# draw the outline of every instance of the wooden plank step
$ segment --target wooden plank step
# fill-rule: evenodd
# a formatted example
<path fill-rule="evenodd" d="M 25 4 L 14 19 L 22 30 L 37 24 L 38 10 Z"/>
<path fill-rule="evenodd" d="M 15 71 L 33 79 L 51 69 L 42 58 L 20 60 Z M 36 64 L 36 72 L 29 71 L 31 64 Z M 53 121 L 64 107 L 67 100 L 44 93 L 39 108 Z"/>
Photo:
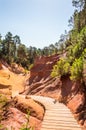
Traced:
<path fill-rule="evenodd" d="M 64 104 L 57 102 L 55 104 L 55 99 L 47 97 L 37 96 L 31 96 L 34 100 L 38 101 L 44 105 L 46 110 L 45 113 L 44 118 L 42 123 L 42 127 L 41 130 L 81 130 L 81 129 L 77 122 L 74 118 L 74 117 L 71 112 Z"/>
<path fill-rule="evenodd" d="M 75 126 L 74 127 L 73 126 L 61 126 L 61 125 L 58 125 L 58 126 L 56 125 L 55 126 L 48 125 L 48 126 L 47 125 L 46 126 L 42 126 L 42 128 L 48 128 L 48 129 L 51 129 L 52 128 L 52 129 L 56 129 L 57 130 L 59 128 L 60 129 L 60 128 L 64 128 L 65 130 L 66 128 L 70 130 L 71 129 L 72 130 L 74 129 L 74 130 L 81 130 L 80 127 L 75 127 Z M 71 128 L 72 128 L 72 129 Z"/>

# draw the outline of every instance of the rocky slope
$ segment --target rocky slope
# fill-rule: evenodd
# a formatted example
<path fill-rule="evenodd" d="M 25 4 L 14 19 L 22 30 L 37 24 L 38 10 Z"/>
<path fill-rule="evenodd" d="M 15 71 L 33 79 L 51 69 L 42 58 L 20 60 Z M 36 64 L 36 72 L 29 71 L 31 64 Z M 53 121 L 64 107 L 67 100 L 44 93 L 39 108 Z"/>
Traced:
<path fill-rule="evenodd" d="M 30 127 L 35 129 L 33 130 L 40 130 L 42 120 L 44 115 L 44 111 L 43 107 L 34 101 L 35 100 L 29 99 L 25 99 L 24 97 L 18 96 L 16 98 L 8 101 L 6 103 L 2 108 L 0 107 L 0 110 L 3 110 L 1 111 L 0 112 L 0 117 L 1 117 L 0 121 L 0 125 L 3 127 L 0 127 L 0 130 L 7 130 L 5 129 L 12 130 L 20 130 L 22 128 L 26 128 L 27 125 L 28 129 Z M 30 115 L 28 115 L 28 113 L 30 110 Z M 0 105 L 1 106 L 1 102 Z"/>
<path fill-rule="evenodd" d="M 36 59 L 33 67 L 30 72 L 30 76 L 29 81 L 27 79 L 26 89 L 24 93 L 28 95 L 29 94 L 41 95 L 46 96 L 52 97 L 61 102 L 64 102 L 70 109 L 73 113 L 78 122 L 86 129 L 86 98 L 86 92 L 84 88 L 84 85 L 79 82 L 81 81 L 78 81 L 74 82 L 70 80 L 69 75 L 66 76 L 61 78 L 61 79 L 56 78 L 52 78 L 50 75 L 51 72 L 54 64 L 60 59 L 58 58 L 65 56 L 65 52 L 63 55 L 55 55 L 48 57 L 44 57 L 38 58 Z"/>
<path fill-rule="evenodd" d="M 18 130 L 27 124 L 27 110 L 30 111 L 30 115 L 29 120 L 28 127 L 34 127 L 34 130 L 40 130 L 41 124 L 44 114 L 44 109 L 41 105 L 30 98 L 31 99 L 25 99 L 25 98 L 21 96 L 17 96 L 19 92 L 23 90 L 25 85 L 25 82 L 29 77 L 28 73 L 26 76 L 22 74 L 22 71 L 20 74 L 12 73 L 14 72 L 9 70 L 13 70 L 7 65 L 2 63 L 0 65 L 0 128 L 1 130 L 5 130 L 7 128 L 9 130 Z M 16 95 L 16 99 L 15 97 Z"/>

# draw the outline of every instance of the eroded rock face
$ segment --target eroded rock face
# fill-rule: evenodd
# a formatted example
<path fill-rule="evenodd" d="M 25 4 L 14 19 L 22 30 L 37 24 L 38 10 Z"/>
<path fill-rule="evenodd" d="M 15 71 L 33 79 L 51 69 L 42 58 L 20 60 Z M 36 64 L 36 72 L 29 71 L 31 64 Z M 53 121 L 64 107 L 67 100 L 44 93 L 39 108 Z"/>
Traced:
<path fill-rule="evenodd" d="M 61 79 L 62 83 L 61 90 L 61 94 L 62 98 L 61 96 L 63 102 L 65 103 L 72 112 L 74 115 L 74 116 L 78 122 L 79 122 L 82 127 L 86 129 L 85 123 L 86 121 L 86 95 L 85 97 L 86 93 L 85 95 L 86 92 L 85 92 L 83 84 L 82 85 L 80 81 L 78 81 L 74 82 L 70 80 L 71 79 L 67 76 L 65 77 L 64 77 Z"/>
<path fill-rule="evenodd" d="M 27 112 L 29 109 L 31 116 L 35 117 L 40 120 L 43 120 L 44 115 L 44 111 L 45 112 L 43 107 L 32 99 L 31 98 L 27 99 L 29 98 L 25 98 L 21 96 L 16 96 L 15 99 L 15 104 L 17 105 L 15 105 L 18 109 L 27 114 Z"/>
<path fill-rule="evenodd" d="M 53 55 L 55 56 L 45 57 L 41 57 L 36 59 L 33 67 L 31 70 L 30 75 L 29 84 L 35 83 L 38 82 L 43 78 L 43 80 L 46 80 L 47 77 L 51 75 L 50 74 L 54 64 L 58 61 L 56 60 L 59 60 L 59 55 Z"/>
<path fill-rule="evenodd" d="M 16 108 L 10 107 L 12 108 L 8 108 L 10 109 L 6 112 L 6 116 L 5 119 L 1 122 L 2 126 L 2 129 L 5 130 L 7 128 L 9 130 L 13 130 L 11 129 L 16 130 L 20 130 L 20 128 L 22 128 L 26 125 L 27 121 L 26 114 L 22 112 Z M 29 118 L 29 122 L 28 127 L 33 127 L 34 129 L 35 130 L 40 130 L 41 125 L 41 121 L 34 117 L 30 116 Z"/>
<path fill-rule="evenodd" d="M 1 127 L 0 128 L 2 130 L 6 130 L 4 129 L 13 130 L 20 130 L 20 128 L 26 128 L 27 125 L 28 129 L 30 127 L 35 129 L 33 130 L 40 130 L 42 121 L 44 116 L 45 111 L 44 106 L 39 103 L 40 102 L 35 101 L 28 96 L 29 97 L 25 97 L 23 94 L 22 96 L 21 95 L 17 96 L 15 98 L 11 99 L 5 103 L 7 104 L 5 104 L 3 108 L 3 105 L 0 101 L 0 118 L 1 118 L 0 122 L 0 126 L 3 126 Z M 1 98 L 4 99 L 4 97 Z M 3 101 L 4 103 L 4 100 Z"/>
<path fill-rule="evenodd" d="M 11 70 L 15 73 L 17 74 L 24 73 L 24 68 L 21 66 L 15 63 L 12 63 L 11 66 Z"/>
<path fill-rule="evenodd" d="M 59 61 L 59 55 L 54 55 L 49 57 L 44 57 L 38 58 L 36 59 L 33 67 L 30 72 L 30 76 L 29 80 L 28 84 L 29 83 L 27 90 L 26 89 L 25 94 L 33 94 L 40 95 L 38 94 L 45 95 L 45 97 L 47 93 L 48 95 L 46 96 L 50 95 L 50 93 L 47 92 L 52 92 L 52 95 L 51 93 L 52 96 L 55 89 L 55 92 L 60 85 L 61 84 L 56 82 L 60 82 L 56 80 L 58 79 L 54 79 L 50 76 L 54 63 L 55 65 L 58 59 Z M 51 91 L 47 91 L 49 90 L 51 89 Z"/>
<path fill-rule="evenodd" d="M 24 92 L 27 94 L 32 94 L 46 96 L 52 97 L 60 101 L 61 102 L 65 103 L 70 109 L 73 113 L 78 122 L 86 128 L 86 97 L 85 99 L 86 92 L 82 90 L 83 86 L 80 81 L 78 81 L 74 82 L 70 80 L 69 75 L 67 75 L 61 78 L 62 79 L 52 78 L 50 75 L 54 64 L 56 64 L 56 63 L 62 55 L 55 55 L 48 57 L 44 57 L 37 59 L 36 60 L 34 65 L 32 69 L 31 69 L 29 82 L 28 89 Z"/>
<path fill-rule="evenodd" d="M 19 130 L 26 122 L 27 121 L 25 117 L 25 114 L 18 110 L 19 109 L 14 108 L 10 108 L 5 114 L 5 116 L 4 114 L 5 118 L 1 123 L 5 130 L 5 128 L 6 128 L 10 130 L 12 129 L 10 128 L 14 129 L 15 127 L 15 130 Z"/>
<path fill-rule="evenodd" d="M 73 113 L 77 113 L 81 112 L 85 104 L 85 98 L 84 94 L 78 93 L 67 103 L 67 105 L 71 110 Z"/>

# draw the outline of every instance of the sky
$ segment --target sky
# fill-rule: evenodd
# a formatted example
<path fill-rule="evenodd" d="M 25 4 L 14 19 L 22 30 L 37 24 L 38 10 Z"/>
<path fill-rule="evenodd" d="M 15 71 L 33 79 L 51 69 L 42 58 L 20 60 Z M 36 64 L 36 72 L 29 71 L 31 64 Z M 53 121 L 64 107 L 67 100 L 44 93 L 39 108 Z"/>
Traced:
<path fill-rule="evenodd" d="M 64 34 L 64 31 L 70 29 L 68 26 L 68 21 L 70 17 L 73 13 L 74 11 L 74 7 L 72 7 L 72 0 L 0 0 L 0 32 L 3 37 L 10 31 L 13 35 L 19 35 L 21 40 L 22 44 L 24 44 L 28 47 L 30 46 L 34 46 L 38 48 L 42 48 L 51 44 L 53 44 L 58 41 L 61 34 Z"/>

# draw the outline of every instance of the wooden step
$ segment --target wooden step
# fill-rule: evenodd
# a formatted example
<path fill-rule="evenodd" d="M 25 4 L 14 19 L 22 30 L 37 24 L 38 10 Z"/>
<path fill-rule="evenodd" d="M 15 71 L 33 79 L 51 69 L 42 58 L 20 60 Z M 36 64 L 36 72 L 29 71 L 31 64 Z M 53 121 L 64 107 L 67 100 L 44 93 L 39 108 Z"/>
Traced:
<path fill-rule="evenodd" d="M 70 111 L 64 104 L 57 102 L 55 102 L 55 100 L 51 98 L 39 96 L 31 96 L 34 100 L 38 101 L 44 105 L 46 109 L 44 117 L 42 124 L 41 130 L 81 130 L 81 129 L 77 122 L 74 118 L 74 117 Z"/>

